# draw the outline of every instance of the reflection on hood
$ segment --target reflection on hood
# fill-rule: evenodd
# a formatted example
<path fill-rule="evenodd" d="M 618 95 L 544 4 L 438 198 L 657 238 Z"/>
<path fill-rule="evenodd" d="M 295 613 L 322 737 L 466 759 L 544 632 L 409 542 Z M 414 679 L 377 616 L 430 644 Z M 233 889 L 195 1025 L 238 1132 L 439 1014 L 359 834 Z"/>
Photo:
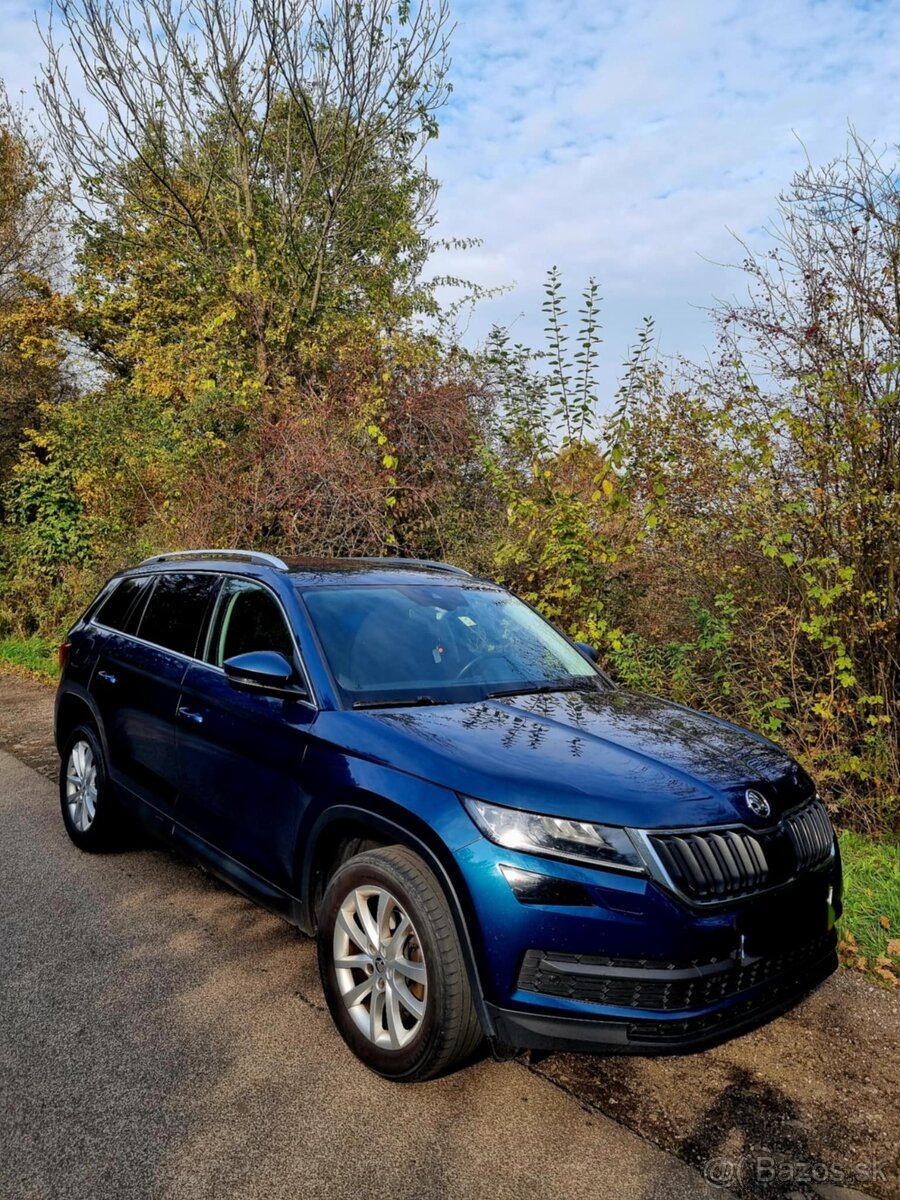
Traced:
<path fill-rule="evenodd" d="M 397 745 L 383 751 L 387 761 L 437 782 L 481 798 L 561 815 L 658 826 L 748 819 L 743 793 L 750 785 L 763 790 L 776 812 L 799 802 L 813 789 L 810 781 L 785 752 L 766 739 L 710 717 L 651 696 L 616 689 L 604 692 L 567 692 L 518 696 L 467 704 L 455 704 L 416 709 L 389 709 L 364 714 L 376 743 L 388 738 Z M 690 812 L 679 807 L 690 802 Z"/>

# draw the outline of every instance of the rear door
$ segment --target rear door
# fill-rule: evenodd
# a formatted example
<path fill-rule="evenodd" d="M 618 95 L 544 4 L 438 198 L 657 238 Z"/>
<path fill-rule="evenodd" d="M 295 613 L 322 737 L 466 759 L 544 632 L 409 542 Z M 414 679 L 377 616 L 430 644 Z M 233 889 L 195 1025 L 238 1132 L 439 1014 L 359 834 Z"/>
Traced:
<path fill-rule="evenodd" d="M 255 580 L 227 577 L 219 596 L 211 626 L 205 663 L 192 662 L 183 681 L 178 726 L 178 745 L 182 789 L 177 812 L 178 825 L 263 881 L 291 894 L 298 825 L 308 797 L 303 780 L 303 758 L 316 710 L 309 700 L 274 697 L 236 690 L 225 676 L 221 663 L 235 655 L 260 650 L 277 651 L 293 662 L 299 675 L 302 671 L 296 645 L 280 601 L 272 590 Z"/>
<path fill-rule="evenodd" d="M 179 783 L 175 739 L 175 719 L 181 682 L 196 651 L 208 610 L 220 584 L 218 576 L 208 573 L 175 572 L 146 577 L 129 611 L 122 617 L 123 630 L 105 632 L 92 681 L 92 690 L 100 710 L 107 739 L 110 770 L 114 779 L 150 807 L 162 825 L 170 827 Z M 99 624 L 104 624 L 105 606 L 94 619 Z"/>

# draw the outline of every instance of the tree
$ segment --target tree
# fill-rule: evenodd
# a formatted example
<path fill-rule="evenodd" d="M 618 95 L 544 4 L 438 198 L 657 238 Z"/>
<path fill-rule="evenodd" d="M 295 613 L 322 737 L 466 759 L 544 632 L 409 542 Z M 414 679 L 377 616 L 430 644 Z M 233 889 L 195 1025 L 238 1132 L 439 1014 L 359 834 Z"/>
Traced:
<path fill-rule="evenodd" d="M 27 425 L 34 420 L 40 400 L 57 399 L 65 390 L 65 380 L 60 368 L 63 355 L 54 327 L 61 315 L 61 306 L 53 291 L 53 277 L 60 261 L 60 214 L 56 196 L 47 179 L 47 172 L 38 141 L 26 127 L 22 113 L 11 107 L 0 84 L 0 489 L 8 476 Z"/>
<path fill-rule="evenodd" d="M 591 279 L 582 295 L 574 352 L 570 352 L 567 316 L 559 272 L 550 270 L 545 290 L 546 347 L 535 353 L 520 345 L 511 346 L 505 332 L 495 329 L 486 353 L 487 387 L 496 393 L 499 417 L 483 449 L 495 488 L 506 509 L 506 527 L 498 529 L 494 566 L 504 580 L 573 636 L 606 650 L 620 645 L 621 593 L 626 590 L 624 562 L 645 532 L 657 500 L 653 491 L 647 504 L 637 506 L 622 485 L 623 442 L 630 425 L 632 403 L 647 369 L 652 343 L 652 322 L 644 325 L 611 411 L 603 411 L 595 375 L 600 344 L 598 284 Z"/>
<path fill-rule="evenodd" d="M 656 664 L 657 680 L 675 681 L 683 699 L 726 710 L 735 718 L 788 739 L 851 819 L 863 826 L 884 827 L 900 819 L 900 613 L 897 590 L 900 549 L 900 192 L 895 168 L 854 137 L 845 158 L 821 168 L 806 167 L 783 195 L 769 253 L 744 257 L 748 298 L 719 306 L 720 354 L 711 368 L 684 367 L 682 375 L 645 394 L 629 448 L 636 485 L 649 470 L 663 467 L 667 502 L 663 525 L 641 551 L 647 605 L 634 607 L 635 628 L 642 636 L 627 667 L 638 683 L 649 659 Z M 648 644 L 667 639 L 668 655 L 642 654 Z"/>
<path fill-rule="evenodd" d="M 18 465 L 12 500 L 20 554 L 40 574 L 43 592 L 70 577 L 73 562 L 95 571 L 147 549 L 199 540 L 244 538 L 282 549 L 436 546 L 438 496 L 448 496 L 471 448 L 469 389 L 457 367 L 443 368 L 440 341 L 420 329 L 419 316 L 437 312 L 432 286 L 422 281 L 436 186 L 419 160 L 445 96 L 447 16 L 444 4 L 294 0 L 196 0 L 140 0 L 123 10 L 105 0 L 60 0 L 47 36 L 48 62 L 41 90 L 56 156 L 68 171 L 69 195 L 77 212 L 74 285 L 67 325 L 102 371 L 85 393 L 45 418 Z M 68 86 L 62 57 L 73 57 L 81 75 L 78 88 Z M 77 453 L 66 446 L 78 430 Z"/>
<path fill-rule="evenodd" d="M 60 0 L 53 11 L 66 35 L 61 48 L 52 22 L 47 35 L 48 59 L 41 90 L 56 152 L 71 174 L 73 200 L 81 213 L 91 283 L 99 259 L 106 261 L 94 298 L 113 298 L 123 277 L 135 271 L 140 286 L 174 287 L 177 306 L 216 301 L 215 328 L 246 342 L 258 386 L 277 389 L 302 366 L 308 330 L 344 321 L 361 311 L 387 329 L 433 302 L 419 283 L 436 187 L 416 159 L 436 130 L 436 113 L 447 95 L 447 10 L 442 1 L 424 0 L 415 10 L 401 1 L 241 0 L 140 0 L 122 7 L 109 0 Z M 63 49 L 75 56 L 87 102 L 76 97 L 61 63 Z M 158 314 L 168 340 L 182 312 Z"/>

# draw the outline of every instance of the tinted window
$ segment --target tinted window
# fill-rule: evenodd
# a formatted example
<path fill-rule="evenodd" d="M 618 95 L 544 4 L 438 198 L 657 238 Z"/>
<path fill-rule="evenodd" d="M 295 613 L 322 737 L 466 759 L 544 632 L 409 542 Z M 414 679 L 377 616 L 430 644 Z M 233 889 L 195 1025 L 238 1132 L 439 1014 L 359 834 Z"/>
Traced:
<path fill-rule="evenodd" d="M 138 634 L 141 638 L 168 649 L 190 656 L 196 655 L 197 645 L 207 608 L 219 587 L 220 579 L 212 574 L 179 573 L 159 576 L 140 623 Z"/>
<path fill-rule="evenodd" d="M 142 600 L 146 598 L 147 587 L 150 582 L 148 576 L 123 579 L 119 581 L 97 611 L 94 620 L 112 629 L 125 632 L 133 632 L 140 610 Z"/>
<path fill-rule="evenodd" d="M 219 667 L 228 659 L 240 654 L 263 650 L 279 652 L 292 662 L 294 653 L 292 640 L 280 606 L 269 591 L 248 581 L 232 579 L 226 581 L 218 606 L 217 613 L 209 648 L 208 659 Z"/>

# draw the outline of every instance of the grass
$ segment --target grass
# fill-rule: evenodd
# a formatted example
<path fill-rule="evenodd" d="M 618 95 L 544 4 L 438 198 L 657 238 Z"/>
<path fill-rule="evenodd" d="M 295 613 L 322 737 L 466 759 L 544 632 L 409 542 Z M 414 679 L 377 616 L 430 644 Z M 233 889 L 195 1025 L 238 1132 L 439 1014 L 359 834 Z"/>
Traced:
<path fill-rule="evenodd" d="M 876 838 L 844 830 L 839 836 L 844 872 L 844 915 L 841 922 L 842 942 L 842 958 L 846 965 L 865 971 L 888 986 L 892 974 L 900 978 L 900 840 L 890 837 Z M 888 943 L 895 943 L 890 947 L 899 953 L 888 954 Z"/>
<path fill-rule="evenodd" d="M 57 642 L 39 637 L 31 637 L 26 639 L 0 638 L 0 666 L 46 682 L 55 681 L 59 674 L 57 659 Z"/>

